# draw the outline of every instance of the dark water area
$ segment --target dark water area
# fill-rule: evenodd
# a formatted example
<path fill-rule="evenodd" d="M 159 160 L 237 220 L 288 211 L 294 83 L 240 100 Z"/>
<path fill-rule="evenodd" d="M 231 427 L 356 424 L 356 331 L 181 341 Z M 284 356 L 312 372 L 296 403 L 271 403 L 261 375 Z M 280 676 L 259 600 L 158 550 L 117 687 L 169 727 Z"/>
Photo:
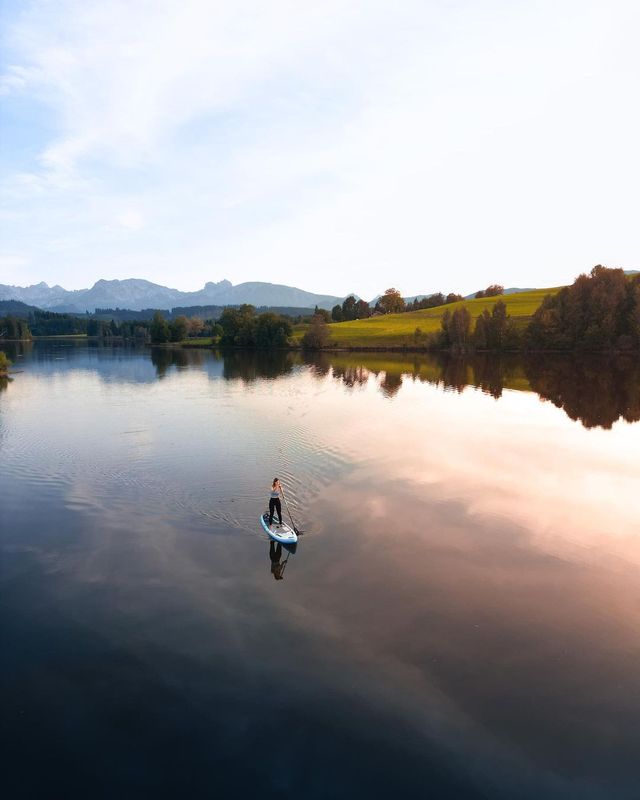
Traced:
<path fill-rule="evenodd" d="M 100 346 L 64 340 L 4 346 L 17 371 L 0 386 L 0 599 L 3 795 L 10 798 L 63 797 L 466 798 L 637 798 L 640 794 L 640 506 L 638 458 L 640 451 L 640 367 L 634 359 L 450 359 L 386 354 L 215 354 L 209 351 Z M 275 553 L 258 524 L 274 474 L 283 480 L 294 519 L 303 532 L 295 551 Z"/>

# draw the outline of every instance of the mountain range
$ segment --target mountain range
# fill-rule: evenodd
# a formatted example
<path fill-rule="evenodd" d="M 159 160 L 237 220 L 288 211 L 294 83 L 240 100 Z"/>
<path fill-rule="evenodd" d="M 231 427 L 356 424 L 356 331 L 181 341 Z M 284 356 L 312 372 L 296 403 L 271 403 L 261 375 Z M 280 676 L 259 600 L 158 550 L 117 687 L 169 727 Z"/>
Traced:
<path fill-rule="evenodd" d="M 39 308 L 58 312 L 75 313 L 94 312 L 96 308 L 123 309 L 138 311 L 149 309 L 170 309 L 175 307 L 240 305 L 248 302 L 257 307 L 291 307 L 299 309 L 312 309 L 316 306 L 329 310 L 335 305 L 343 301 L 345 297 L 317 294 L 285 285 L 262 282 L 245 282 L 234 286 L 230 281 L 208 282 L 199 291 L 187 292 L 167 287 L 142 279 L 108 280 L 100 279 L 90 288 L 69 291 L 58 285 L 50 286 L 44 282 L 25 287 L 0 284 L 0 300 L 16 300 Z M 527 290 L 519 287 L 509 287 L 503 293 L 510 294 Z M 626 270 L 627 274 L 635 274 L 636 270 Z M 420 299 L 429 295 L 416 295 Z M 414 297 L 404 298 L 410 302 Z"/>
<path fill-rule="evenodd" d="M 336 304 L 342 302 L 342 297 L 316 294 L 293 287 L 263 282 L 246 282 L 234 286 L 230 281 L 207 282 L 201 291 L 186 292 L 162 286 L 143 279 L 109 280 L 100 279 L 91 288 L 76 290 L 67 290 L 58 285 L 51 287 L 44 282 L 26 287 L 13 286 L 0 284 L 0 300 L 17 300 L 40 308 L 58 312 L 78 313 L 93 312 L 97 308 L 117 308 L 135 310 L 154 308 L 170 308 L 177 306 L 215 305 L 222 306 L 249 303 L 255 306 L 286 306 L 312 309 L 315 305 L 329 310 Z"/>

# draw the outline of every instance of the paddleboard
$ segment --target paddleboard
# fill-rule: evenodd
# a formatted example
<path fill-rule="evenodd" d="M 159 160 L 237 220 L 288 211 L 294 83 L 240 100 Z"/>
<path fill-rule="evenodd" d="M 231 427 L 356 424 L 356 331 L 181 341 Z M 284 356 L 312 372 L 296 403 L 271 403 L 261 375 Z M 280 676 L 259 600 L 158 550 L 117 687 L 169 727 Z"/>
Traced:
<path fill-rule="evenodd" d="M 293 544 L 297 542 L 297 535 L 293 529 L 284 522 L 281 525 L 275 518 L 270 528 L 269 523 L 269 513 L 264 513 L 260 518 L 260 522 L 265 532 L 274 540 L 284 544 Z"/>

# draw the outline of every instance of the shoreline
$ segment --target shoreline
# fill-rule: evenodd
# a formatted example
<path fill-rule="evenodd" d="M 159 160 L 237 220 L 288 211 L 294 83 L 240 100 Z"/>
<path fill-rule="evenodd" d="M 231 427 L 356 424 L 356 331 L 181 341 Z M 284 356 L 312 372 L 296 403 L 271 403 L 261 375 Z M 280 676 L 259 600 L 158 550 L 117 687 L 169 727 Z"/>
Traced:
<path fill-rule="evenodd" d="M 412 345 L 344 346 L 346 345 L 329 346 L 318 349 L 306 349 L 298 344 L 285 347 L 264 348 L 228 345 L 216 345 L 207 340 L 201 343 L 196 339 L 189 341 L 157 343 L 148 342 L 120 336 L 102 337 L 83 334 L 68 334 L 55 336 L 34 336 L 29 339 L 1 339 L 0 343 L 27 343 L 41 341 L 70 340 L 83 341 L 98 341 L 106 343 L 136 343 L 146 347 L 212 350 L 250 352 L 291 352 L 312 354 L 347 353 L 396 353 L 419 354 L 444 354 L 459 357 L 473 356 L 479 354 L 514 356 L 515 355 L 590 355 L 597 356 L 610 355 L 636 357 L 640 356 L 640 351 L 636 349 L 578 350 L 561 350 L 515 349 L 507 350 L 473 349 L 454 351 L 444 348 L 436 348 Z"/>

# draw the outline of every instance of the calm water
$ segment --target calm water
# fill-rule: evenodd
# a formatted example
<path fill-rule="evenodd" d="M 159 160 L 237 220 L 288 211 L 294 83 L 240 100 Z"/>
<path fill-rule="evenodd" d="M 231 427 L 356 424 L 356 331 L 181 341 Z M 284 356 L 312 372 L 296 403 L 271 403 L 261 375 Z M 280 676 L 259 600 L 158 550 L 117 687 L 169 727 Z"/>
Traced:
<path fill-rule="evenodd" d="M 437 359 L 344 355 L 309 361 L 288 354 L 219 357 L 204 351 L 138 350 L 51 342 L 11 349 L 18 375 L 0 387 L 0 490 L 3 735 L 3 796 L 22 797 L 503 798 L 638 798 L 640 794 L 640 553 L 640 378 L 637 364 L 624 362 L 506 361 L 449 362 Z M 282 477 L 296 523 L 305 530 L 295 553 L 271 553 L 258 524 L 272 476 Z"/>

